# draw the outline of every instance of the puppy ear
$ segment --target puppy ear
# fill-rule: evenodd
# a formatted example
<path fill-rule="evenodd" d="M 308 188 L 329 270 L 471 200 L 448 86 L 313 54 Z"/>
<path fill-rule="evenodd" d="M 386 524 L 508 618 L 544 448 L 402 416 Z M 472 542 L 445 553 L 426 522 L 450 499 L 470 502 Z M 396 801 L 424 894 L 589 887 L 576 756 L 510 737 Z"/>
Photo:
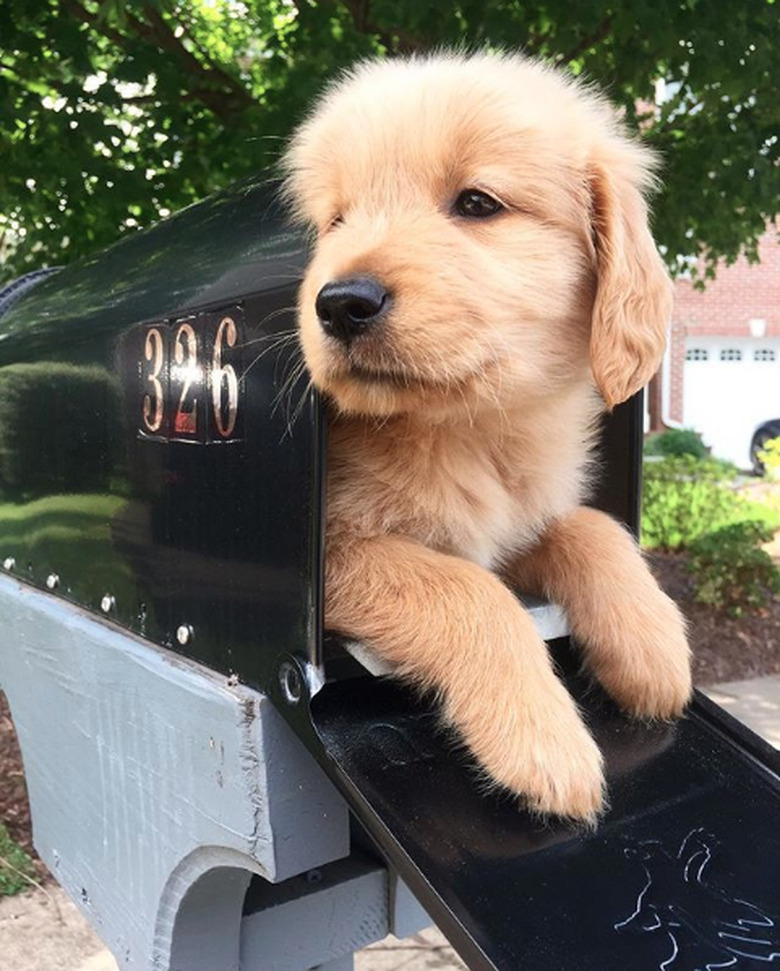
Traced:
<path fill-rule="evenodd" d="M 598 278 L 592 321 L 590 348 L 592 373 L 608 409 L 625 400 L 646 384 L 660 366 L 672 307 L 672 286 L 649 230 L 647 208 L 639 188 L 651 182 L 652 176 L 645 151 L 632 145 L 623 159 L 613 159 L 613 164 L 595 163 L 591 169 L 592 226 Z"/>

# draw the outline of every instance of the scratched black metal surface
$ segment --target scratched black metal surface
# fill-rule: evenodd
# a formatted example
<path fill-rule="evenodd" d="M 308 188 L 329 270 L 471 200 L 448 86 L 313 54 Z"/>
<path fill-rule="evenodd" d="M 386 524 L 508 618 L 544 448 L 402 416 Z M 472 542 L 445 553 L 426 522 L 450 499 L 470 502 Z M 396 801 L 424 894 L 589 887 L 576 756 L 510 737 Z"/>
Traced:
<path fill-rule="evenodd" d="M 561 824 L 540 824 L 509 799 L 481 793 L 470 767 L 439 733 L 431 710 L 391 684 L 360 678 L 327 686 L 313 702 L 314 721 L 332 761 L 331 770 L 352 800 L 363 823 L 473 971 L 700 971 L 722 967 L 757 971 L 780 956 L 780 757 L 703 698 L 677 726 L 644 726 L 629 722 L 595 691 L 585 701 L 588 719 L 606 756 L 611 806 L 596 832 L 581 832 Z"/>

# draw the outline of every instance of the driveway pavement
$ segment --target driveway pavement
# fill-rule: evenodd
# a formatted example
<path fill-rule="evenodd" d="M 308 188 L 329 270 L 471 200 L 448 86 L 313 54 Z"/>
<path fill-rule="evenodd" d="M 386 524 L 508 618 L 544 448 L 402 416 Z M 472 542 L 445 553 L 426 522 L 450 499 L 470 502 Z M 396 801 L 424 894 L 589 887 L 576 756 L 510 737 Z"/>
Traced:
<path fill-rule="evenodd" d="M 780 675 L 732 683 L 723 683 L 707 690 L 708 695 L 732 715 L 749 726 L 753 731 L 762 736 L 776 748 L 780 749 Z"/>
<path fill-rule="evenodd" d="M 118 971 L 115 962 L 86 924 L 77 909 L 60 889 L 52 887 L 9 898 L 0 898 L 0 971 Z M 355 971 L 463 971 L 464 967 L 444 938 L 434 929 L 401 942 L 390 938 L 360 952 L 356 957 Z M 721 684 L 706 691 L 712 698 L 780 750 L 780 675 L 741 682 Z"/>

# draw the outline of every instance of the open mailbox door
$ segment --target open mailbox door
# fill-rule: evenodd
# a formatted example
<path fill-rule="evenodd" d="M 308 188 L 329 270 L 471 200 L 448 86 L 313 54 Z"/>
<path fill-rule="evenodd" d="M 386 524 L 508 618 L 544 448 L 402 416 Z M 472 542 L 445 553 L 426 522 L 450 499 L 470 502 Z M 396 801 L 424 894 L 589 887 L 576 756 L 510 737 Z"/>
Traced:
<path fill-rule="evenodd" d="M 0 326 L 0 499 L 14 514 L 0 517 L 0 555 L 6 571 L 147 639 L 195 659 L 269 695 L 345 797 L 364 840 L 398 872 L 473 970 L 518 971 L 757 968 L 780 961 L 780 759 L 777 753 L 700 695 L 679 724 L 646 726 L 626 721 L 603 696 L 579 682 L 566 636 L 551 644 L 606 756 L 611 808 L 594 832 L 534 819 L 502 795 L 482 793 L 472 768 L 437 726 L 434 708 L 390 680 L 372 676 L 335 643 L 324 640 L 321 622 L 325 411 L 303 376 L 294 335 L 295 292 L 305 257 L 302 241 L 287 229 L 274 203 L 273 187 L 252 179 L 43 281 L 6 305 Z M 636 400 L 617 410 L 605 431 L 606 463 L 598 504 L 636 528 L 641 448 L 641 404 Z"/>

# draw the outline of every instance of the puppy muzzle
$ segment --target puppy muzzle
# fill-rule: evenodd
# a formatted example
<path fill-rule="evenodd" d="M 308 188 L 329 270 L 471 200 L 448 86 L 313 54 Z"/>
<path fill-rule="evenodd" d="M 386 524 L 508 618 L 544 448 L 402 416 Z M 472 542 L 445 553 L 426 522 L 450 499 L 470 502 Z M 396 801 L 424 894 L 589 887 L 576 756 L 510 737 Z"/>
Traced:
<path fill-rule="evenodd" d="M 373 277 L 365 276 L 333 281 L 324 285 L 316 297 L 315 308 L 320 325 L 326 334 L 346 344 L 372 330 L 384 320 L 389 310 L 391 302 L 391 294 Z"/>

